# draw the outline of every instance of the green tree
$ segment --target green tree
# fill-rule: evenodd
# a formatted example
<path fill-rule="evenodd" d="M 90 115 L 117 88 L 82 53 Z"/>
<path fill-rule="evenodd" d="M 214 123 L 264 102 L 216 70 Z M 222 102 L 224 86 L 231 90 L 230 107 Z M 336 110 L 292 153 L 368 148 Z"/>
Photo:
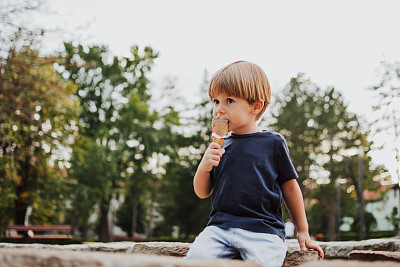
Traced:
<path fill-rule="evenodd" d="M 0 156 L 0 239 L 5 237 L 5 230 L 9 224 L 13 221 L 14 216 L 14 201 L 16 200 L 15 185 L 17 181 L 17 177 L 15 173 L 15 168 L 10 166 L 11 160 L 11 156 L 2 154 Z"/>
<path fill-rule="evenodd" d="M 131 99 L 130 106 L 127 106 L 129 112 L 121 112 L 120 129 L 125 130 L 120 132 L 123 140 L 129 140 L 121 143 L 126 145 L 122 148 L 126 159 L 125 174 L 127 191 L 124 206 L 120 208 L 129 207 L 132 211 L 125 215 L 122 210 L 118 214 L 118 224 L 127 226 L 126 219 L 130 217 L 132 222 L 128 225 L 132 228 L 127 231 L 133 238 L 135 231 L 144 231 L 149 238 L 153 233 L 154 227 L 157 227 L 154 220 L 161 204 L 171 197 L 170 192 L 165 195 L 162 191 L 162 186 L 165 182 L 165 174 L 168 170 L 169 162 L 174 161 L 180 148 L 180 138 L 181 134 L 178 132 L 180 121 L 179 115 L 176 110 L 177 94 L 173 84 L 169 83 L 163 90 L 159 99 L 154 98 L 149 102 L 153 103 L 154 112 L 149 113 L 149 105 L 137 98 Z M 141 219 L 134 217 L 138 214 L 144 215 Z M 131 121 L 135 121 L 138 123 L 126 123 Z M 139 210 L 142 209 L 140 214 Z"/>
<path fill-rule="evenodd" d="M 319 149 L 321 141 L 319 137 L 321 133 L 316 124 L 316 118 L 320 112 L 320 108 L 317 102 L 319 90 L 310 80 L 306 78 L 304 74 L 300 74 L 296 77 L 291 79 L 287 86 L 283 90 L 282 94 L 276 96 L 276 100 L 270 107 L 274 121 L 270 125 L 274 130 L 282 134 L 286 139 L 290 151 L 290 155 L 294 166 L 299 176 L 298 182 L 306 199 L 309 196 L 311 191 L 316 185 L 315 180 L 310 179 L 311 168 L 317 164 L 315 155 L 319 153 Z"/>
<path fill-rule="evenodd" d="M 368 212 L 365 212 L 364 217 L 364 226 L 367 236 L 376 228 L 377 224 L 377 222 L 375 218 L 372 213 Z M 351 231 L 355 232 L 359 232 L 360 230 L 360 215 L 358 214 L 354 217 L 354 221 L 351 226 Z"/>
<path fill-rule="evenodd" d="M 5 174 L 1 181 L 9 188 L 11 183 L 13 192 L 11 197 L 14 201 L 14 224 L 24 224 L 27 208 L 31 205 L 36 213 L 41 215 L 34 219 L 37 223 L 50 221 L 55 222 L 58 215 L 53 208 L 47 214 L 42 205 L 38 205 L 38 201 L 51 207 L 46 201 L 55 201 L 48 198 L 37 198 L 44 191 L 48 182 L 57 183 L 63 183 L 61 171 L 64 167 L 66 160 L 61 151 L 68 147 L 70 139 L 75 132 L 76 114 L 79 109 L 72 95 L 75 89 L 73 85 L 64 81 L 54 68 L 56 58 L 48 56 L 40 56 L 37 47 L 38 36 L 20 30 L 15 36 L 14 45 L 11 46 L 6 59 L 0 67 L 0 156 Z M 64 193 L 60 191 L 50 196 Z"/>
<path fill-rule="evenodd" d="M 292 79 L 283 92 L 283 96 L 278 99 L 278 109 L 274 112 L 275 122 L 271 125 L 275 130 L 283 134 L 287 140 L 294 166 L 299 173 L 299 183 L 303 185 L 302 187 L 306 200 L 314 197 L 318 202 L 315 209 L 308 208 L 309 212 L 319 210 L 319 215 L 312 213 L 313 217 L 322 219 L 310 221 L 324 223 L 324 229 L 328 229 L 328 240 L 334 240 L 338 225 L 336 198 L 339 179 L 345 183 L 342 187 L 354 187 L 357 193 L 354 197 L 358 197 L 359 190 L 358 175 L 358 152 L 362 137 L 368 134 L 362 132 L 361 126 L 356 115 L 349 112 L 341 94 L 333 88 L 327 88 L 324 92 L 302 75 Z M 365 180 L 368 186 L 373 182 L 373 177 L 380 173 L 381 169 L 375 166 L 370 165 L 370 158 L 366 156 Z M 371 143 L 364 143 L 363 149 L 366 154 L 370 149 Z M 322 229 L 317 224 L 315 229 Z"/>
<path fill-rule="evenodd" d="M 400 183 L 400 85 L 400 62 L 388 62 L 382 62 L 379 75 L 381 80 L 376 85 L 369 88 L 375 95 L 376 104 L 373 107 L 374 114 L 376 117 L 372 124 L 376 135 L 385 134 L 381 139 L 386 141 L 377 149 L 381 149 L 384 147 L 388 147 L 393 151 L 395 166 L 394 172 L 397 177 L 392 177 Z"/>
<path fill-rule="evenodd" d="M 166 165 L 166 173 L 163 179 L 163 201 L 160 203 L 161 207 L 161 212 L 164 218 L 163 224 L 157 229 L 158 234 L 170 234 L 174 226 L 178 226 L 180 238 L 190 240 L 202 230 L 206 225 L 209 218 L 208 216 L 211 210 L 211 203 L 210 199 L 202 200 L 195 195 L 193 188 L 193 178 L 198 165 L 205 150 L 211 140 L 211 131 L 210 127 L 212 118 L 212 104 L 208 98 L 207 89 L 208 83 L 206 72 L 201 91 L 201 101 L 193 107 L 188 107 L 180 114 L 189 114 L 182 117 L 184 128 L 181 135 L 177 135 L 175 142 L 178 146 L 175 155 Z M 192 109 L 196 110 L 195 115 L 193 115 Z M 179 103 L 180 101 L 174 101 Z"/>
<path fill-rule="evenodd" d="M 35 9 L 29 1 L 9 1 L 5 0 L 0 3 L 0 62 L 1 70 L 7 63 L 8 54 L 12 46 L 16 47 L 16 40 L 20 40 L 24 38 L 17 38 L 21 36 L 22 32 L 27 33 L 26 29 L 22 30 L 23 26 L 15 21 L 15 19 L 27 10 Z M 10 165 L 11 157 L 2 153 L 0 149 L 0 228 L 0 239 L 5 232 L 5 229 L 13 220 L 15 216 L 14 211 L 14 202 L 16 198 L 15 189 L 14 185 L 17 183 L 15 169 L 15 165 Z M 0 77 L 3 75 L 0 71 Z"/>
<path fill-rule="evenodd" d="M 81 115 L 81 134 L 97 145 L 103 151 L 107 151 L 108 155 L 101 164 L 108 166 L 112 164 L 114 172 L 104 173 L 92 178 L 99 182 L 89 189 L 98 192 L 91 195 L 101 197 L 91 203 L 100 205 L 100 239 L 105 241 L 110 239 L 109 229 L 107 216 L 111 200 L 123 185 L 127 196 L 126 200 L 132 201 L 132 215 L 131 234 L 135 234 L 138 217 L 137 208 L 139 204 L 140 194 L 148 189 L 157 178 L 151 170 L 149 162 L 157 158 L 158 153 L 162 151 L 160 142 L 164 128 L 157 129 L 156 124 L 170 117 L 173 111 L 160 118 L 157 112 L 150 111 L 149 103 L 150 99 L 148 74 L 151 70 L 153 62 L 158 56 L 150 47 L 145 47 L 142 52 L 137 45 L 131 48 L 131 56 L 119 58 L 111 55 L 105 47 L 99 46 L 84 47 L 81 45 L 75 46 L 70 43 L 65 43 L 66 52 L 63 56 L 65 70 L 62 74 L 75 82 L 78 86 L 77 92 L 83 111 Z M 81 186 L 84 174 L 80 177 L 74 176 L 77 180 L 77 187 Z M 78 172 L 73 165 L 71 173 Z M 88 165 L 87 171 L 96 167 Z M 112 163 L 106 160 L 112 156 Z M 88 209 L 93 208 L 87 205 Z"/>
<path fill-rule="evenodd" d="M 73 156 L 71 162 L 71 168 L 70 177 L 76 179 L 76 183 L 72 184 L 72 189 L 74 192 L 72 195 L 73 204 L 69 212 L 71 223 L 74 227 L 79 229 L 83 237 L 87 237 L 89 226 L 88 221 L 97 204 L 99 208 L 100 218 L 99 227 L 109 227 L 108 221 L 101 221 L 109 218 L 107 217 L 109 203 L 103 203 L 109 201 L 113 194 L 116 187 L 115 183 L 117 183 L 119 176 L 117 169 L 117 163 L 118 155 L 116 151 L 112 151 L 109 147 L 100 145 L 90 138 L 81 137 L 81 140 L 85 140 L 80 147 L 74 147 Z M 108 229 L 99 229 L 105 235 L 109 235 Z M 100 239 L 106 240 L 108 236 L 104 236 Z"/>
<path fill-rule="evenodd" d="M 364 188 L 372 190 L 376 189 L 374 178 L 385 170 L 380 166 L 376 166 L 371 163 L 371 159 L 367 152 L 370 152 L 372 143 L 366 141 L 369 133 L 363 131 L 360 122 L 356 115 L 349 112 L 345 103 L 342 95 L 333 88 L 328 88 L 323 95 L 321 106 L 323 109 L 317 121 L 321 128 L 322 133 L 320 137 L 323 140 L 321 144 L 321 150 L 324 154 L 325 160 L 321 158 L 324 162 L 321 166 L 329 172 L 329 182 L 331 190 L 325 194 L 329 198 L 335 197 L 335 188 L 339 180 L 337 179 L 344 179 L 348 187 L 354 186 L 358 203 L 361 203 L 360 195 L 362 196 L 361 188 Z M 328 209 L 328 235 L 330 240 L 333 240 L 338 228 L 336 210 L 334 202 L 329 202 Z M 360 186 L 359 177 L 359 158 L 360 148 L 363 159 L 363 187 Z"/>

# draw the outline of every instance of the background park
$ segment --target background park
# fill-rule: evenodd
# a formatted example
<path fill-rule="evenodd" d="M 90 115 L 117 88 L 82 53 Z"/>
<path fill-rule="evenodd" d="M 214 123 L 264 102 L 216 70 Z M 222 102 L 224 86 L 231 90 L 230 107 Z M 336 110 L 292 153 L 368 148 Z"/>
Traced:
<path fill-rule="evenodd" d="M 243 8 L 238 1 L 219 1 L 214 5 L 207 2 L 190 5 L 184 1 L 172 1 L 168 4 L 160 1 L 111 1 L 65 1 L 1 0 L 0 6 L 0 237 L 5 240 L 8 225 L 71 225 L 74 241 L 151 240 L 174 240 L 191 241 L 207 224 L 211 200 L 199 200 L 193 192 L 192 179 L 201 156 L 210 140 L 211 109 L 207 93 L 208 81 L 215 70 L 235 60 L 248 60 L 263 67 L 272 84 L 273 102 L 260 122 L 260 128 L 276 130 L 286 138 L 304 197 L 311 234 L 326 241 L 398 236 L 400 220 L 400 49 L 400 39 L 396 33 L 400 19 L 395 14 L 396 1 L 365 2 L 361 0 L 349 5 L 341 1 L 323 6 L 314 1 L 288 2 L 281 7 L 250 0 Z M 113 43 L 98 32 L 126 37 Z M 207 45 L 192 44 L 195 34 L 207 41 Z M 269 61 L 269 53 L 279 54 L 279 61 Z M 312 79 L 314 72 L 320 81 L 328 83 L 321 86 Z M 276 20 L 268 21 L 268 16 L 278 16 L 282 21 Z M 83 21 L 74 16 L 86 11 Z M 347 19 L 353 23 L 340 26 L 340 21 Z M 284 220 L 290 219 L 284 206 Z M 264 40 L 262 51 L 257 38 Z M 104 16 L 104 7 L 112 15 Z M 222 13 L 231 14 L 225 21 Z M 270 15 L 278 10 L 281 15 Z"/>

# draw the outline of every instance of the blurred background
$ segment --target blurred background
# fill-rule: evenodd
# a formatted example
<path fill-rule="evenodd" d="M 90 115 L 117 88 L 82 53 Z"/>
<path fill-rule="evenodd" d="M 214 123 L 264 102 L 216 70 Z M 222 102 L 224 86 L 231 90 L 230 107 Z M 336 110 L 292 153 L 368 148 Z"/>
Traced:
<path fill-rule="evenodd" d="M 236 60 L 246 60 L 262 66 L 270 81 L 273 94 L 272 103 L 259 123 L 260 129 L 274 129 L 286 138 L 304 197 L 311 235 L 320 240 L 355 240 L 398 235 L 400 220 L 400 38 L 397 33 L 400 22 L 398 1 L 255 1 L 215 1 L 151 0 L 147 1 L 101 0 L 0 0 L 0 238 L 7 241 L 7 226 L 12 225 L 71 225 L 73 242 L 129 240 L 170 240 L 191 241 L 206 225 L 211 206 L 210 199 L 199 200 L 193 192 L 192 179 L 204 151 L 210 140 L 211 107 L 207 92 L 208 82 L 216 70 Z M 285 221 L 290 218 L 283 203 Z"/>

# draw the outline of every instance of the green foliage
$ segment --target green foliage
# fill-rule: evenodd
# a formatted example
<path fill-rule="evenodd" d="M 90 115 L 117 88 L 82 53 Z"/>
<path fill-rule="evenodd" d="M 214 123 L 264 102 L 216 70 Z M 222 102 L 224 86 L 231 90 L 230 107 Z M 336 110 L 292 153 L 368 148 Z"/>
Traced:
<path fill-rule="evenodd" d="M 62 166 L 66 161 L 61 152 L 67 145 L 68 139 L 75 133 L 76 114 L 79 109 L 72 97 L 75 87 L 58 76 L 53 64 L 57 60 L 52 57 L 43 57 L 39 55 L 39 51 L 35 48 L 38 36 L 20 30 L 15 36 L 14 44 L 9 50 L 7 59 L 0 67 L 0 157 L 5 168 L 5 175 L 2 181 L 6 186 L 8 192 L 13 192 L 11 198 L 15 200 L 14 205 L 15 214 L 13 223 L 23 224 L 28 206 L 34 206 L 38 200 L 44 205 L 45 198 L 39 199 L 37 195 L 46 185 L 50 181 L 63 179 L 61 173 L 57 172 L 58 166 Z M 56 209 L 51 204 L 47 208 L 52 208 L 47 215 L 42 216 L 38 222 L 46 221 L 55 215 L 50 212 L 57 213 Z M 46 209 L 38 206 L 35 210 Z M 23 40 L 24 46 L 18 46 Z M 46 212 L 41 210 L 42 215 Z"/>
<path fill-rule="evenodd" d="M 271 106 L 275 122 L 270 125 L 274 130 L 280 133 L 286 138 L 293 164 L 299 176 L 299 183 L 306 198 L 309 196 L 309 190 L 315 186 L 315 181 L 309 179 L 312 166 L 316 164 L 316 160 L 315 156 L 318 152 L 321 140 L 319 138 L 321 133 L 316 123 L 316 117 L 321 113 L 321 108 L 317 101 L 319 91 L 313 83 L 305 78 L 303 74 L 299 74 L 296 78 L 292 78 L 289 83 L 284 89 L 282 95 L 278 95 L 275 102 Z"/>
<path fill-rule="evenodd" d="M 357 200 L 354 193 L 347 193 L 346 185 L 339 185 L 340 195 L 340 203 L 338 203 L 337 194 L 337 184 L 335 188 L 328 184 L 320 185 L 313 195 L 313 198 L 318 201 L 314 201 L 313 205 L 308 205 L 306 209 L 307 213 L 307 217 L 309 222 L 310 228 L 310 232 L 314 234 L 320 233 L 324 233 L 328 232 L 329 227 L 329 219 L 335 220 L 334 226 L 337 226 L 337 217 L 328 217 L 327 214 L 331 213 L 336 214 L 338 206 L 336 206 L 340 204 L 340 224 L 342 224 L 342 217 L 353 217 L 359 216 L 359 209 Z M 336 205 L 330 205 L 329 202 L 332 202 Z M 330 222 L 332 224 L 334 222 Z"/>
<path fill-rule="evenodd" d="M 40 189 L 36 192 L 32 206 L 32 211 L 29 217 L 29 224 L 34 225 L 52 225 L 59 224 L 64 222 L 64 218 L 65 208 L 67 197 L 66 187 L 66 183 L 65 179 L 60 179 L 56 173 L 53 173 Z M 50 170 L 53 172 L 55 170 Z"/>
<path fill-rule="evenodd" d="M 68 217 L 70 222 L 73 227 L 78 229 L 85 238 L 89 228 L 88 220 L 95 209 L 95 205 L 103 198 L 111 195 L 115 183 L 118 178 L 116 170 L 117 166 L 114 155 L 115 152 L 111 151 L 106 147 L 99 145 L 92 139 L 83 136 L 78 140 L 79 145 L 74 146 L 73 153 L 71 161 L 70 178 L 74 179 L 69 186 L 72 202 L 71 207 L 68 211 Z"/>
<path fill-rule="evenodd" d="M 373 215 L 369 212 L 365 212 L 364 215 L 365 227 L 365 231 L 367 235 L 370 235 L 374 229 L 377 225 L 377 222 Z M 356 232 L 360 232 L 360 217 L 358 213 L 354 218 L 354 221 L 351 226 L 351 231 Z"/>
<path fill-rule="evenodd" d="M 388 62 L 384 61 L 381 66 L 379 75 L 380 79 L 379 83 L 369 89 L 374 93 L 375 105 L 373 106 L 375 119 L 371 125 L 375 132 L 375 136 L 381 136 L 380 139 L 385 141 L 377 148 L 380 149 L 386 147 L 393 151 L 395 167 L 393 173 L 396 177 L 392 177 L 392 180 L 396 180 L 400 182 L 400 85 L 400 62 Z"/>
<path fill-rule="evenodd" d="M 333 88 L 328 88 L 324 91 L 300 74 L 296 78 L 292 78 L 289 84 L 285 87 L 282 96 L 278 96 L 276 106 L 272 106 L 275 121 L 271 124 L 272 128 L 284 135 L 287 141 L 293 163 L 299 175 L 298 180 L 303 192 L 304 196 L 312 206 L 307 208 L 311 232 L 326 232 L 322 229 L 328 229 L 329 239 L 333 240 L 337 226 L 337 190 L 341 191 L 341 202 L 345 208 L 341 208 L 341 216 L 349 216 L 354 217 L 358 214 L 356 205 L 359 194 L 358 154 L 359 148 L 362 144 L 364 156 L 364 184 L 365 188 L 373 189 L 375 187 L 373 178 L 385 170 L 380 166 L 372 166 L 368 153 L 371 149 L 371 143 L 366 141 L 368 133 L 362 132 L 360 124 L 356 115 L 349 112 L 341 94 Z M 340 185 L 340 189 L 336 188 Z"/>
<path fill-rule="evenodd" d="M 94 181 L 94 185 L 87 189 L 88 193 L 93 191 L 93 205 L 100 202 L 100 224 L 108 223 L 106 218 L 111 199 L 121 193 L 125 194 L 125 202 L 121 208 L 128 212 L 127 216 L 123 216 L 118 211 L 117 224 L 132 227 L 127 232 L 133 235 L 139 230 L 137 226 L 147 218 L 141 213 L 139 214 L 138 208 L 153 205 L 147 205 L 146 196 L 153 196 L 157 186 L 163 163 L 158 161 L 175 153 L 177 147 L 174 143 L 173 129 L 179 122 L 179 116 L 171 105 L 160 113 L 150 110 L 151 98 L 149 92 L 149 82 L 147 75 L 150 71 L 154 60 L 158 55 L 149 46 L 141 50 L 136 46 L 132 47 L 130 57 L 112 57 L 105 47 L 97 46 L 85 47 L 81 45 L 75 46 L 70 43 L 66 43 L 65 48 L 63 76 L 73 80 L 78 86 L 77 92 L 83 111 L 81 115 L 81 134 L 89 138 L 83 142 L 92 142 L 109 156 L 92 161 L 87 158 L 103 153 L 95 150 L 91 151 L 81 144 L 77 144 L 76 150 L 83 150 L 84 158 L 75 152 L 71 174 L 77 181 L 76 187 L 85 186 L 85 176 Z M 89 171 L 96 168 L 101 171 L 94 176 L 88 175 Z M 108 167 L 108 172 L 95 164 Z M 128 217 L 132 220 L 130 224 L 125 223 Z M 104 235 L 104 230 L 100 230 L 100 236 Z M 95 207 L 87 205 L 88 209 Z M 128 211 L 124 209 L 131 206 Z M 152 220 L 151 214 L 149 220 Z"/>
<path fill-rule="evenodd" d="M 118 210 L 116 215 L 117 219 L 116 224 L 118 226 L 130 236 L 135 236 L 132 232 L 133 213 L 132 212 L 134 207 L 133 206 L 134 203 L 133 196 L 127 195 L 124 201 Z M 147 214 L 147 210 L 144 207 L 143 203 L 138 203 L 137 209 L 137 213 L 141 215 L 137 221 L 136 228 L 136 232 L 141 233 L 145 233 L 146 229 L 145 223 L 149 223 L 146 220 L 146 216 L 142 215 Z"/>
<path fill-rule="evenodd" d="M 211 208 L 211 203 L 210 199 L 201 200 L 195 194 L 193 188 L 193 178 L 202 156 L 210 139 L 211 132 L 210 128 L 212 117 L 212 106 L 207 93 L 207 73 L 205 76 L 201 93 L 203 97 L 199 103 L 194 108 L 198 117 L 185 118 L 185 130 L 191 130 L 187 137 L 179 136 L 175 143 L 178 148 L 174 157 L 173 156 L 166 166 L 166 173 L 163 178 L 162 191 L 161 212 L 164 218 L 163 223 L 155 230 L 155 234 L 161 236 L 170 234 L 174 226 L 177 226 L 179 230 L 179 236 L 184 240 L 189 240 L 196 235 L 206 226 Z M 190 110 L 194 109 L 191 106 Z"/>
<path fill-rule="evenodd" d="M 211 203 L 210 199 L 205 200 L 201 200 L 194 194 L 193 187 L 193 179 L 198 160 L 191 162 L 188 157 L 183 156 L 176 159 L 175 162 L 169 162 L 166 167 L 167 172 L 164 178 L 166 182 L 163 189 L 166 193 L 164 195 L 164 199 L 161 203 L 161 209 L 164 219 L 163 224 L 156 229 L 155 234 L 158 235 L 167 235 L 172 232 L 173 226 L 177 226 L 179 229 L 179 236 L 184 239 L 190 238 L 191 236 L 196 235 L 205 227 L 209 218 L 208 215 L 211 210 Z M 185 165 L 189 163 L 191 165 Z"/>
<path fill-rule="evenodd" d="M 0 156 L 0 238 L 5 237 L 5 230 L 10 223 L 11 225 L 12 219 L 14 216 L 14 202 L 16 198 L 15 187 L 15 183 L 16 183 L 15 179 L 16 175 L 9 172 L 13 172 L 16 170 L 9 165 L 11 161 L 9 155 Z"/>

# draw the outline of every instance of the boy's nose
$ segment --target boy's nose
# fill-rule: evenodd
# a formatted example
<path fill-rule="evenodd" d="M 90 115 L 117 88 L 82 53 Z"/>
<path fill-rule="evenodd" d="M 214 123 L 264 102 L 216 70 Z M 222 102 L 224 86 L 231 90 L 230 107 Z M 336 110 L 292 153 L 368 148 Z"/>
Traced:
<path fill-rule="evenodd" d="M 217 106 L 214 110 L 214 117 L 217 117 L 223 114 L 225 114 L 225 111 L 223 107 L 221 106 L 223 105 L 221 105 Z"/>

